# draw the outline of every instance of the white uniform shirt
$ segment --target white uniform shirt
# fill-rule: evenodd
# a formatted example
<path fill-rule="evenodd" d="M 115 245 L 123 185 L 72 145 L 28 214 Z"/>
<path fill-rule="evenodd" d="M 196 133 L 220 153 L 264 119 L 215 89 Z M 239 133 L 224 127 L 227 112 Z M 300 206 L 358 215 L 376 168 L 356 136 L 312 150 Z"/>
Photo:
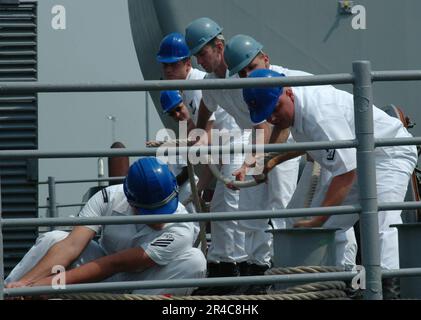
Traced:
<path fill-rule="evenodd" d="M 225 129 L 232 133 L 235 129 L 240 131 L 240 129 L 233 117 L 229 114 L 223 109 L 221 107 L 217 106 L 214 112 L 210 117 L 209 121 L 214 121 L 213 125 L 213 129 L 217 129 L 220 130 Z M 202 98 L 202 90 L 189 90 L 187 91 L 183 91 L 182 95 L 184 104 L 188 106 L 193 122 L 197 124 L 199 105 Z M 198 80 L 203 79 L 206 75 L 206 73 L 198 69 L 192 68 L 187 76 L 186 80 Z M 240 134 L 230 140 L 230 143 L 237 143 L 239 144 L 243 142 L 243 140 Z"/>
<path fill-rule="evenodd" d="M 183 102 L 188 109 L 192 120 L 193 120 L 194 124 L 197 124 L 199 106 L 202 98 L 202 93 L 200 89 L 196 90 L 183 90 L 181 91 Z M 175 176 L 179 175 L 187 164 L 186 160 L 180 156 L 176 164 L 174 163 L 168 164 L 169 168 Z M 206 73 L 198 69 L 192 68 L 191 69 L 186 78 L 186 80 L 199 80 L 203 79 Z M 191 192 L 190 184 L 188 180 L 180 187 L 180 201 L 184 201 L 190 196 Z M 216 116 L 212 116 L 210 120 L 214 120 Z M 197 177 L 194 178 L 197 180 Z"/>
<path fill-rule="evenodd" d="M 355 134 L 353 96 L 347 92 L 339 90 L 331 86 L 309 86 L 305 87 L 292 87 L 295 98 L 295 104 L 294 123 L 290 130 L 296 142 L 326 141 L 339 140 L 348 140 L 355 139 Z M 332 173 L 334 177 L 350 171 L 356 168 L 356 150 L 352 148 L 350 149 L 340 149 L 318 150 L 308 151 L 311 156 L 323 167 Z M 391 117 L 381 110 L 374 106 L 374 134 L 375 138 L 409 137 L 410 135 L 403 127 L 399 120 Z M 376 157 L 389 153 L 392 148 L 376 148 Z"/>
<path fill-rule="evenodd" d="M 112 254 L 130 248 L 141 247 L 153 261 L 159 265 L 165 265 L 172 261 L 179 255 L 185 252 L 193 246 L 194 226 L 192 222 L 182 222 L 180 223 L 166 223 L 162 230 L 156 230 L 145 224 L 113 225 L 106 225 L 86 226 L 97 233 L 101 232 L 100 244 L 107 254 Z M 84 217 L 125 216 L 137 215 L 135 211 L 128 203 L 125 197 L 122 184 L 108 187 L 94 195 L 80 212 L 79 216 Z M 187 210 L 180 203 L 175 214 L 187 214 Z"/>
<path fill-rule="evenodd" d="M 219 105 L 229 114 L 234 118 L 238 125 L 242 129 L 253 129 L 253 124 L 251 121 L 249 111 L 247 106 L 243 99 L 242 93 L 242 89 L 221 89 L 217 90 L 203 90 L 203 99 L 205 104 L 207 108 L 210 112 L 215 112 Z M 213 73 L 207 73 L 205 79 L 220 79 Z M 239 78 L 235 75 L 230 78 Z M 226 77 L 228 79 L 228 69 Z"/>
<path fill-rule="evenodd" d="M 242 89 L 221 89 L 219 90 L 203 90 L 203 99 L 206 106 L 209 111 L 214 112 L 216 111 L 218 106 L 220 106 L 233 117 L 241 129 L 251 129 L 260 123 L 253 123 L 250 118 L 249 110 L 247 104 L 243 101 Z M 302 71 L 291 70 L 278 66 L 271 66 L 269 68 L 280 73 L 283 73 L 287 76 L 297 76 L 312 75 Z M 204 77 L 207 79 L 221 79 L 213 73 L 209 73 Z M 228 69 L 226 78 L 237 79 L 239 78 L 238 74 L 228 77 Z"/>
<path fill-rule="evenodd" d="M 195 90 L 183 90 L 182 93 L 183 102 L 189 110 L 191 118 L 196 126 L 197 125 L 198 114 L 201 98 L 202 100 L 202 91 L 199 89 Z M 187 76 L 186 80 L 201 80 L 205 77 L 206 73 L 198 69 L 192 68 L 191 69 Z M 211 121 L 215 120 L 214 114 L 209 120 Z"/>

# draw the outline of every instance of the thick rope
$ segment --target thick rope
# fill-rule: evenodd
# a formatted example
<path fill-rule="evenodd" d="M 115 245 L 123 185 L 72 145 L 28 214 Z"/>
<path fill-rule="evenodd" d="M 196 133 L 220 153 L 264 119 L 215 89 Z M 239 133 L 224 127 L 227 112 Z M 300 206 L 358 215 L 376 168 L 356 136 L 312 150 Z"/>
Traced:
<path fill-rule="evenodd" d="M 347 294 L 345 293 L 346 285 L 343 281 L 325 281 L 305 284 L 292 287 L 278 291 L 272 291 L 265 295 L 249 295 L 193 296 L 176 296 L 154 295 L 128 294 L 91 293 L 73 294 L 63 294 L 54 296 L 54 298 L 62 299 L 83 300 L 238 300 L 308 300 L 335 299 L 343 299 L 347 298 Z M 267 275 L 292 274 L 336 272 L 345 270 L 340 267 L 318 266 L 302 266 L 300 267 L 276 268 L 269 269 L 264 273 Z"/>
<path fill-rule="evenodd" d="M 330 266 L 301 266 L 297 267 L 280 267 L 268 269 L 265 273 L 267 275 L 274 275 L 291 274 L 312 273 L 338 272 L 344 271 L 344 267 Z"/>
<path fill-rule="evenodd" d="M 329 297 L 332 291 L 342 292 L 342 297 L 333 297 L 336 298 L 344 298 L 348 296 L 345 291 L 347 287 L 344 281 L 325 281 L 321 282 L 308 283 L 301 285 L 294 286 L 283 290 L 269 292 L 272 294 L 303 294 L 314 293 L 320 296 L 324 297 L 318 299 L 333 299 Z M 267 275 L 276 275 L 314 273 L 339 272 L 344 271 L 344 267 L 330 266 L 301 266 L 297 267 L 271 268 L 264 273 Z M 325 296 L 324 293 L 328 293 Z"/>
<path fill-rule="evenodd" d="M 210 170 L 215 177 L 215 178 L 225 184 L 230 184 L 239 189 L 244 188 L 252 187 L 258 184 L 254 179 L 246 181 L 237 181 L 230 177 L 224 177 L 220 172 L 217 165 L 212 164 L 211 155 L 208 155 L 208 165 Z M 192 146 L 195 142 L 190 140 L 182 139 L 175 139 L 177 140 L 172 140 L 164 142 L 162 141 L 151 141 L 147 142 L 147 147 L 157 147 L 161 146 L 165 143 L 167 147 L 174 147 L 182 145 L 183 146 Z M 263 174 L 259 176 L 264 182 L 264 176 Z"/>
<path fill-rule="evenodd" d="M 320 164 L 314 161 L 313 164 L 311 179 L 310 183 L 310 187 L 307 194 L 304 205 L 304 208 L 309 208 L 313 199 L 319 182 L 321 169 Z"/>
<path fill-rule="evenodd" d="M 327 281 L 325 282 L 320 282 L 310 283 L 302 285 L 300 285 L 288 288 L 284 290 L 276 291 L 271 292 L 271 294 L 293 294 L 313 292 L 329 290 L 345 290 L 346 288 L 346 284 L 342 281 Z"/>
<path fill-rule="evenodd" d="M 234 301 L 251 300 L 315 300 L 326 299 L 345 298 L 346 294 L 341 290 L 332 289 L 334 290 L 327 290 L 315 292 L 309 292 L 289 294 L 279 294 L 257 295 L 243 295 L 209 296 L 174 296 L 152 295 L 128 294 L 118 294 L 96 293 L 70 294 L 55 295 L 53 299 L 76 300 L 150 300 L 188 300 L 192 301 L 209 300 L 230 300 Z"/>
<path fill-rule="evenodd" d="M 192 197 L 195 208 L 197 213 L 203 212 L 195 180 L 195 176 L 193 166 L 189 160 L 187 160 L 187 165 L 189 181 L 191 188 L 191 197 Z M 200 231 L 194 244 L 195 248 L 199 246 L 199 243 L 201 246 L 201 250 L 204 255 L 206 255 L 207 250 L 206 231 L 206 222 L 201 222 L 199 223 L 200 227 Z"/>

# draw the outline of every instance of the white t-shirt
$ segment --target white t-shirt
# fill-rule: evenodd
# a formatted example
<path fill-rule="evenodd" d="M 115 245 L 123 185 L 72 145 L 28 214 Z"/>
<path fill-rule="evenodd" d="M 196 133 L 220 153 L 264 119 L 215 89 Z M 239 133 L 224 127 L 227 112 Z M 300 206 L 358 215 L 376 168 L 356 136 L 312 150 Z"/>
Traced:
<path fill-rule="evenodd" d="M 343 140 L 350 140 L 355 139 L 354 110 L 354 106 L 353 97 L 350 93 L 337 89 L 332 86 L 309 86 L 305 87 L 292 87 L 295 98 L 295 106 L 294 123 L 290 130 L 296 142 L 301 142 Z M 321 166 L 331 172 L 334 177 L 350 171 L 356 168 L 356 149 L 345 149 L 314 150 L 308 152 Z M 373 106 L 374 126 L 374 134 L 375 138 L 383 138 L 406 137 L 412 136 L 403 128 L 402 123 L 396 118 L 391 117 L 381 110 Z M 376 148 L 376 156 L 382 156 L 393 149 L 387 148 Z"/>
<path fill-rule="evenodd" d="M 100 244 L 107 254 L 112 254 L 130 248 L 141 247 L 156 264 L 161 265 L 165 265 L 174 260 L 176 257 L 192 247 L 194 235 L 194 224 L 191 222 L 181 222 L 177 223 L 166 223 L 162 230 L 156 230 L 145 224 L 111 225 L 106 225 L 86 226 L 97 233 L 101 232 Z M 84 207 L 78 215 L 82 217 L 127 216 L 137 215 L 135 211 L 128 203 L 124 194 L 123 185 L 110 186 L 95 194 Z M 181 203 L 174 214 L 187 214 L 187 212 Z"/>

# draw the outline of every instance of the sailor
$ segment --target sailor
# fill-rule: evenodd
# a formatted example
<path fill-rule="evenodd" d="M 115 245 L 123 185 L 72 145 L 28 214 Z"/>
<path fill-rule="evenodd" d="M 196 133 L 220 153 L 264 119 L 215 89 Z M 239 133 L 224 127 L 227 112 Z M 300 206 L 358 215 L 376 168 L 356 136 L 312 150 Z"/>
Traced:
<path fill-rule="evenodd" d="M 263 45 L 248 35 L 239 34 L 232 37 L 225 46 L 224 57 L 231 75 L 238 74 L 240 78 L 246 78 L 253 70 L 260 69 L 264 69 L 273 70 L 291 76 L 307 76 L 312 74 L 306 72 L 294 70 L 290 70 L 284 67 L 271 64 L 269 56 L 263 51 Z M 347 230 L 340 230 L 335 233 L 337 265 L 353 267 L 355 264 L 357 245 L 353 227 Z M 326 169 L 321 168 L 320 172 L 320 176 L 311 201 L 311 206 L 316 207 L 321 203 L 330 181 L 331 176 Z M 297 187 L 292 199 L 287 208 L 296 208 L 304 206 L 304 199 L 307 195 L 301 192 L 308 187 L 302 184 L 309 183 L 308 179 L 301 177 L 300 188 Z M 277 161 L 277 157 L 270 161 L 271 169 L 277 165 L 286 161 L 297 161 L 295 160 L 286 160 L 294 157 L 304 155 L 306 152 L 291 152 L 283 153 L 280 157 L 281 161 Z M 313 168 L 314 162 L 310 161 L 305 166 Z M 294 142 L 291 135 L 289 142 Z M 287 223 L 287 227 L 291 226 Z M 272 170 L 265 170 L 267 172 Z M 269 180 L 269 183 L 273 182 Z M 277 188 L 272 189 L 277 190 Z"/>
<path fill-rule="evenodd" d="M 76 226 L 70 233 L 63 231 L 54 231 L 43 234 L 37 239 L 35 244 L 16 267 L 12 271 L 5 281 L 7 288 L 31 286 L 51 285 L 54 278 L 54 267 L 63 266 L 66 270 L 63 278 L 66 284 L 105 281 L 131 281 L 203 278 L 206 272 L 206 261 L 201 251 L 193 247 L 194 226 L 191 222 L 174 223 Z M 186 214 L 187 210 L 178 202 L 178 188 L 175 178 L 166 165 L 153 156 L 138 160 L 130 166 L 128 174 L 123 184 L 107 187 L 93 196 L 79 213 L 80 217 L 89 218 L 111 216 L 129 217 L 135 215 Z M 194 288 L 163 288 L 161 289 L 144 289 L 134 290 L 133 293 L 186 295 L 191 293 Z M 96 234 L 100 234 L 99 242 L 92 240 Z"/>
<path fill-rule="evenodd" d="M 207 253 L 208 269 L 208 277 L 239 276 L 239 265 L 245 264 L 247 257 L 244 246 L 245 233 L 239 229 L 237 221 L 211 221 L 211 244 Z M 163 38 L 156 58 L 162 65 L 165 79 L 174 80 L 198 80 L 203 79 L 206 73 L 192 67 L 189 49 L 182 34 L 178 33 L 171 33 Z M 160 99 L 163 112 L 172 117 L 176 122 L 187 121 L 188 132 L 196 128 L 199 106 L 202 96 L 201 90 L 193 90 L 173 91 L 161 91 Z M 245 140 L 238 126 L 233 118 L 221 108 L 217 108 L 215 114 L 209 119 L 205 128 L 211 138 L 211 129 L 228 132 L 238 131 L 238 136 L 232 134 L 232 138 L 212 140 L 212 145 L 217 145 L 220 140 L 227 145 L 240 144 Z M 217 181 L 210 205 L 210 212 L 233 212 L 238 211 L 239 191 L 227 188 L 221 181 Z M 228 161 L 217 160 L 220 173 L 224 176 L 228 176 L 242 165 L 244 158 L 241 154 L 233 154 L 228 156 Z M 214 177 L 207 166 L 202 166 L 198 186 L 199 193 L 206 189 Z M 210 295 L 215 294 L 226 294 L 233 293 L 237 288 L 225 286 L 224 287 L 204 288 L 198 289 L 204 294 Z"/>
<path fill-rule="evenodd" d="M 188 25 L 185 32 L 186 40 L 192 54 L 196 56 L 197 62 L 208 72 L 204 79 L 224 79 L 230 77 L 224 57 L 225 40 L 222 34 L 222 28 L 214 21 L 205 17 L 194 20 Z M 269 181 L 276 183 L 276 187 L 263 183 L 254 187 L 240 189 L 240 196 L 239 211 L 270 209 L 274 210 L 286 207 L 295 188 L 298 174 L 298 160 L 290 164 L 284 164 L 278 167 L 270 173 Z M 233 117 L 241 129 L 259 129 L 264 131 L 264 142 L 269 142 L 269 138 L 272 134 L 271 142 L 285 141 L 289 135 L 288 130 L 280 132 L 272 132 L 271 127 L 265 120 L 255 124 L 250 120 L 247 107 L 242 98 L 241 89 L 229 90 L 202 90 L 203 96 L 200 104 L 197 127 L 204 128 L 209 117 L 220 107 Z M 261 219 L 257 220 L 240 220 L 240 227 L 246 231 L 246 249 L 248 256 L 248 264 L 246 269 L 241 271 L 241 275 L 262 275 L 269 268 L 271 259 L 271 235 L 266 232 L 269 228 L 268 219 Z M 248 165 L 244 163 L 241 168 L 233 173 L 237 179 L 244 180 Z M 263 293 L 267 289 L 263 286 L 251 286 L 248 293 Z M 248 175 L 248 179 L 254 179 Z"/>
<path fill-rule="evenodd" d="M 203 79 L 202 71 L 192 68 L 190 57 L 190 53 L 182 34 L 174 32 L 169 34 L 162 39 L 160 45 L 157 55 L 157 61 L 162 64 L 164 79 L 171 80 L 198 79 Z M 176 162 L 167 164 L 176 177 L 180 189 L 179 194 L 180 202 L 184 203 L 187 210 L 191 213 L 196 212 L 194 204 L 191 200 L 191 187 L 188 176 L 187 161 L 180 156 Z M 188 121 L 187 125 L 188 131 L 192 130 L 195 126 L 193 121 L 197 116 L 197 111 L 201 96 L 201 90 L 184 91 L 182 96 L 185 100 L 188 107 L 187 113 L 192 114 L 192 119 Z M 214 119 L 210 119 L 206 130 L 210 131 Z M 153 146 L 153 142 L 148 141 L 147 145 Z M 194 180 L 197 182 L 197 175 Z"/>
<path fill-rule="evenodd" d="M 243 90 L 244 100 L 249 105 L 250 116 L 253 121 L 261 121 L 265 119 L 274 125 L 281 128 L 291 128 L 291 132 L 296 142 L 347 140 L 355 139 L 354 107 L 353 96 L 332 86 L 312 86 L 308 87 L 287 87 L 251 88 Z M 395 146 L 375 148 L 377 197 L 379 202 L 400 202 L 404 200 L 409 180 L 417 161 L 417 154 L 415 146 Z M 333 206 L 358 203 L 358 183 L 356 173 L 356 149 L 329 149 L 308 151 L 312 158 L 330 173 L 332 177 L 321 206 Z M 399 259 L 397 229 L 389 226 L 402 223 L 399 209 L 393 211 L 380 211 L 378 216 L 379 222 L 379 230 L 381 265 L 385 269 L 399 269 Z M 375 138 L 388 138 L 411 137 L 400 121 L 389 116 L 373 105 L 374 125 L 374 132 Z M 358 214 L 314 217 L 310 220 L 304 220 L 296 223 L 296 227 L 328 227 L 348 229 L 358 220 Z M 249 74 L 249 78 L 260 78 L 283 77 L 284 75 L 272 70 L 258 69 Z"/>

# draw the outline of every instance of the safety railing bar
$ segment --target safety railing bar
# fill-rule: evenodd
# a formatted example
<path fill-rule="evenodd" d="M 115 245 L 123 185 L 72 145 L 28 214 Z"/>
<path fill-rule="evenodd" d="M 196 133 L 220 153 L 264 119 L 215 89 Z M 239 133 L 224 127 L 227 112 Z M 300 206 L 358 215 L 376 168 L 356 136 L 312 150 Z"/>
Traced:
<path fill-rule="evenodd" d="M 164 148 L 142 148 L 138 149 L 111 149 L 92 151 L 58 151 L 52 152 L 37 150 L 0 150 L 0 159 L 11 158 L 73 158 L 111 156 L 156 156 L 158 150 L 164 150 Z M 263 151 L 261 145 L 253 145 L 245 146 L 245 151 L 274 152 L 317 150 L 332 148 L 338 149 L 355 148 L 359 145 L 356 140 L 335 140 L 337 141 L 313 142 L 308 142 L 284 144 L 270 144 L 264 145 Z M 165 148 L 168 154 L 172 155 L 181 154 L 188 154 L 191 148 L 201 154 L 206 154 L 222 152 L 223 153 L 237 153 L 241 145 L 235 145 L 233 146 L 222 146 L 181 147 L 171 147 Z M 391 146 L 396 145 L 417 145 L 421 144 L 421 137 L 415 137 L 412 138 L 375 139 L 375 143 L 377 147 Z"/>
<path fill-rule="evenodd" d="M 350 206 L 340 206 L 294 209 L 287 209 L 274 211 L 270 210 L 243 211 L 231 212 L 222 212 L 202 213 L 175 215 L 171 214 L 135 216 L 120 217 L 116 216 L 89 218 L 74 217 L 70 218 L 25 218 L 1 219 L 1 225 L 9 227 L 26 226 L 64 226 L 87 225 L 130 224 L 142 224 L 159 223 L 176 222 L 199 221 L 243 220 L 270 218 L 282 218 L 291 217 L 314 216 L 345 214 L 352 214 L 360 212 L 360 205 Z"/>
<path fill-rule="evenodd" d="M 111 149 L 92 151 L 58 151 L 22 150 L 0 150 L 0 159 L 11 158 L 17 159 L 20 158 L 71 158 L 123 156 L 156 156 L 160 154 L 165 155 L 191 154 L 194 153 L 202 155 L 207 154 L 228 153 L 238 153 L 242 146 L 240 145 L 227 146 L 175 147 L 148 148 L 130 149 Z M 359 144 L 354 140 L 335 140 L 337 141 L 310 142 L 283 144 L 273 144 L 265 145 L 263 150 L 262 145 L 247 145 L 243 148 L 245 152 L 274 152 L 297 151 L 314 150 L 329 149 L 333 148 L 338 149 L 355 148 Z"/>
<path fill-rule="evenodd" d="M 55 206 L 58 208 L 63 207 L 61 208 L 70 207 L 84 206 L 87 203 L 75 203 L 73 204 L 63 204 L 59 205 L 59 204 Z M 38 209 L 45 209 L 50 207 L 46 205 L 44 206 L 38 206 Z"/>
<path fill-rule="evenodd" d="M 4 291 L 5 296 L 22 296 L 27 295 L 52 294 L 83 292 L 102 292 L 120 290 L 150 289 L 163 288 L 205 287 L 210 286 L 240 285 L 255 284 L 265 284 L 299 282 L 311 282 L 341 280 L 349 280 L 356 276 L 358 272 L 346 271 L 341 272 L 316 273 L 285 275 L 246 276 L 238 277 L 221 277 L 197 279 L 156 280 L 140 281 L 133 281 L 117 282 L 80 284 L 66 285 L 66 288 L 60 289 L 55 289 L 50 286 L 30 287 L 6 289 Z"/>
<path fill-rule="evenodd" d="M 376 139 L 375 142 L 375 146 L 378 147 L 398 146 L 401 145 L 421 145 L 421 137 L 414 137 L 412 138 L 398 138 L 380 139 Z"/>
<path fill-rule="evenodd" d="M 122 181 L 126 177 L 122 176 L 121 177 L 117 177 L 101 178 L 86 179 L 76 180 L 57 180 L 56 179 L 55 184 L 62 184 L 81 183 L 98 182 L 117 181 Z M 48 181 L 41 181 L 37 183 L 40 184 L 48 184 Z"/>
<path fill-rule="evenodd" d="M 386 278 L 399 277 L 399 278 L 404 277 L 412 277 L 421 276 L 421 268 L 400 268 L 402 269 L 388 270 L 382 270 L 382 278 Z"/>
<path fill-rule="evenodd" d="M 173 90 L 177 89 L 188 90 L 207 89 L 205 90 L 222 89 L 237 89 L 253 87 L 276 86 L 307 86 L 337 84 L 352 84 L 354 79 L 354 75 L 347 73 L 342 73 L 338 74 L 331 74 L 308 76 L 298 76 L 283 78 L 272 78 L 258 79 L 254 78 L 236 79 L 206 79 L 198 81 L 196 80 L 149 80 L 127 83 L 103 83 L 101 84 L 95 83 L 58 84 L 37 82 L 2 82 L 0 86 L 0 94 L 17 93 L 32 93 L 36 92 L 40 93 L 53 92 L 95 92 L 150 91 Z"/>
<path fill-rule="evenodd" d="M 198 80 L 147 80 L 134 83 L 106 83 L 100 84 L 88 83 L 66 84 L 59 84 L 35 82 L 5 82 L 0 85 L 0 94 L 12 93 L 55 92 L 106 92 L 137 91 L 155 91 L 181 89 L 185 90 L 202 89 L 235 89 L 251 87 L 278 86 L 307 86 L 337 84 L 353 84 L 355 75 L 347 73 L 341 73 L 339 74 L 331 74 L 308 76 L 277 78 L 251 79 L 209 79 L 197 81 Z M 371 71 L 372 81 L 398 81 L 421 80 L 421 70 L 399 70 L 395 71 Z"/>
<path fill-rule="evenodd" d="M 379 211 L 400 210 L 404 210 L 415 209 L 421 208 L 421 201 L 409 201 L 405 202 L 379 202 L 378 207 L 379 207 Z"/>
<path fill-rule="evenodd" d="M 94 151 L 58 151 L 52 152 L 36 150 L 0 150 L 0 159 L 11 158 L 75 158 L 109 156 L 156 156 L 159 148 L 143 148 L 139 149 L 110 149 Z M 337 141 L 313 142 L 309 142 L 285 144 L 273 144 L 265 145 L 263 151 L 261 145 L 254 145 L 246 146 L 246 151 L 275 152 L 295 151 L 316 150 L 331 148 L 339 149 L 354 148 L 358 146 L 357 140 L 335 140 Z M 170 155 L 183 154 L 188 154 L 191 148 L 201 154 L 206 154 L 222 152 L 223 153 L 236 153 L 241 148 L 235 146 L 222 146 L 181 147 L 168 147 L 166 149 Z M 421 144 L 421 136 L 414 138 L 376 139 L 376 147 L 396 145 L 416 145 Z"/>
<path fill-rule="evenodd" d="M 399 210 L 416 209 L 420 208 L 421 210 L 421 201 L 409 201 L 405 202 L 383 202 L 379 203 L 379 211 L 395 210 Z M 86 204 L 87 203 L 79 203 L 75 204 L 67 204 L 57 205 L 57 207 L 67 207 L 82 206 Z M 49 206 L 39 206 L 40 209 L 49 208 Z"/>
<path fill-rule="evenodd" d="M 407 71 L 373 71 L 372 74 L 372 81 L 408 81 L 421 80 L 421 70 L 409 70 Z"/>

